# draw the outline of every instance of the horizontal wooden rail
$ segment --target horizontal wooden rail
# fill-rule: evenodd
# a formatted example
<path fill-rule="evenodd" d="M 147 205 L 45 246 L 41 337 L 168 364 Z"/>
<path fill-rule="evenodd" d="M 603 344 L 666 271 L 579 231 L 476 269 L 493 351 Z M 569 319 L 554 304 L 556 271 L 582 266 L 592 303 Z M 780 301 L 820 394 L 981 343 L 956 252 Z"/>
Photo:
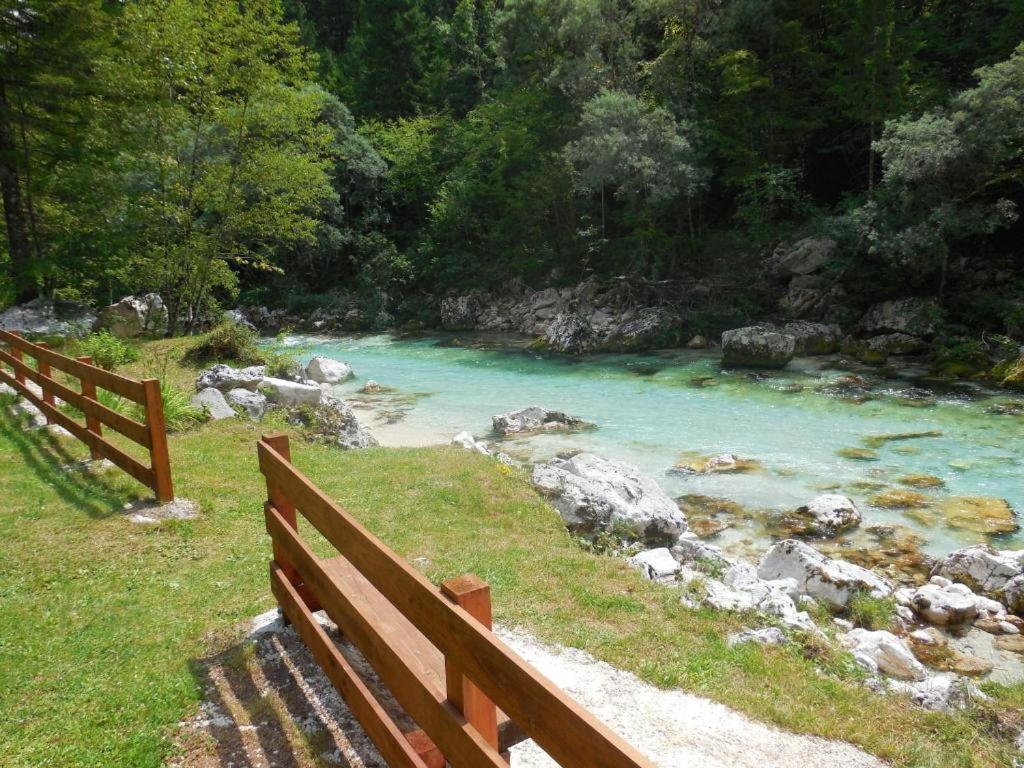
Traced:
<path fill-rule="evenodd" d="M 267 527 L 273 541 L 280 574 L 292 573 L 294 582 L 308 589 L 347 636 L 359 647 L 394 696 L 437 745 L 452 766 L 507 766 L 492 742 L 463 718 L 460 708 L 467 693 L 480 697 L 481 707 L 492 701 L 564 768 L 654 768 L 650 762 L 513 652 L 467 610 L 447 599 L 438 589 L 320 491 L 280 453 L 281 439 L 262 439 L 258 446 L 259 463 L 272 500 L 266 506 Z M 445 698 L 417 672 L 417 660 L 404 657 L 373 624 L 366 621 L 296 531 L 295 510 L 301 513 L 375 589 L 411 624 L 410 631 L 419 631 L 448 660 L 450 684 L 464 676 L 480 691 L 465 687 Z M 276 504 L 283 499 L 289 507 L 287 516 Z"/>
<path fill-rule="evenodd" d="M 89 447 L 92 459 L 106 458 L 141 483 L 151 488 L 161 502 L 173 500 L 173 494 L 160 385 L 156 379 L 139 381 L 115 374 L 93 365 L 88 358 L 77 359 L 52 351 L 43 344 L 31 343 L 14 332 L 0 331 L 0 343 L 7 344 L 8 350 L 0 349 L 0 381 L 10 386 L 40 409 L 49 423 L 61 426 Z M 107 390 L 141 406 L 145 414 L 145 423 L 134 420 L 99 402 L 96 388 Z M 103 424 L 143 448 L 150 454 L 150 464 L 146 466 L 117 447 L 102 435 Z M 56 406 L 57 399 L 77 409 L 85 416 L 86 424 L 81 424 Z M 80 381 L 79 392 L 52 377 L 54 369 Z M 26 363 L 26 356 L 36 361 L 35 369 Z M 38 393 L 29 386 L 30 382 L 39 388 Z"/>

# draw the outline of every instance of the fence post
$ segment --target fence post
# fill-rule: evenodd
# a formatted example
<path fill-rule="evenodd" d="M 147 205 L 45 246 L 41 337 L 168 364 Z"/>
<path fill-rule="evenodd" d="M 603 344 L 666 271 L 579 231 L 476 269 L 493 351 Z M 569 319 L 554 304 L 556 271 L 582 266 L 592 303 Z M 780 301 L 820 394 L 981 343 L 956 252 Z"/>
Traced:
<path fill-rule="evenodd" d="M 154 474 L 155 486 L 154 490 L 158 501 L 162 503 L 172 501 L 174 497 L 171 475 L 160 382 L 158 379 L 147 379 L 140 382 L 144 385 L 146 420 L 150 438 L 151 467 Z"/>
<path fill-rule="evenodd" d="M 83 376 L 84 377 L 80 377 L 81 389 L 81 395 L 97 403 L 97 395 L 95 383 Z M 98 436 L 102 436 L 102 424 L 96 417 L 86 415 L 86 422 L 88 431 Z M 90 445 L 90 451 L 92 460 L 99 460 L 103 456 L 95 446 Z M 88 365 L 92 365 L 92 358 L 88 356 L 77 357 L 78 362 Z"/>
<path fill-rule="evenodd" d="M 40 358 L 36 358 L 37 368 L 38 373 L 43 377 L 48 378 L 52 378 L 52 371 L 51 366 Z M 53 393 L 48 388 L 45 382 L 40 385 L 43 401 L 52 407 L 55 407 L 55 399 Z M 36 342 L 36 345 L 44 350 L 49 348 L 48 342 Z M 51 423 L 50 415 L 46 415 L 47 423 Z"/>
<path fill-rule="evenodd" d="M 13 358 L 20 362 L 23 362 L 23 357 L 22 350 L 14 344 L 10 344 L 10 353 Z M 15 380 L 22 385 L 26 385 L 26 379 L 24 373 L 15 369 Z M 21 338 L 22 334 L 16 331 L 12 331 L 11 335 Z"/>
<path fill-rule="evenodd" d="M 445 660 L 446 686 L 448 699 L 453 705 L 493 748 L 498 749 L 497 712 L 495 704 L 466 677 L 457 659 L 446 655 Z M 441 591 L 444 596 L 462 608 L 485 627 L 491 630 L 492 616 L 489 585 L 472 573 L 445 581 L 441 586 Z"/>
<path fill-rule="evenodd" d="M 280 514 L 290 527 L 297 531 L 297 516 L 295 507 L 284 492 L 279 488 L 267 476 L 266 480 L 268 500 Z M 281 456 L 286 462 L 291 463 L 291 455 L 288 435 L 281 433 L 262 435 L 261 440 Z M 274 559 L 284 574 L 292 584 L 298 584 L 299 580 L 297 571 L 277 545 L 276 541 L 272 541 Z"/>

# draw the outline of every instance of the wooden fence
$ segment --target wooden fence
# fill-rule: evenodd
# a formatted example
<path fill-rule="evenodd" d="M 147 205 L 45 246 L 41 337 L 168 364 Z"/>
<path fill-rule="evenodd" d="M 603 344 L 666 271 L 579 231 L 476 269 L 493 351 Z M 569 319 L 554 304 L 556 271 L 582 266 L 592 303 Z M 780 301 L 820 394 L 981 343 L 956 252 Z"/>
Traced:
<path fill-rule="evenodd" d="M 88 357 L 74 358 L 49 350 L 45 343 L 31 343 L 14 332 L 0 331 L 0 342 L 7 346 L 6 350 L 0 348 L 0 381 L 12 387 L 41 410 L 49 423 L 59 425 L 88 446 L 93 459 L 106 458 L 137 480 L 152 489 L 160 503 L 173 500 L 173 493 L 160 384 L 156 378 L 139 381 L 116 374 L 93 365 Z M 141 406 L 145 415 L 145 423 L 141 423 L 102 404 L 97 398 L 97 388 L 109 391 Z M 103 436 L 104 425 L 146 449 L 150 458 L 149 467 L 121 450 Z M 79 410 L 84 416 L 84 425 L 57 407 L 57 399 Z M 76 391 L 53 377 L 54 369 L 78 380 L 80 391 Z M 25 357 L 35 359 L 35 368 L 26 364 Z M 29 387 L 29 381 L 38 388 Z"/>
<path fill-rule="evenodd" d="M 292 465 L 287 436 L 263 436 L 258 445 L 259 464 L 267 482 L 266 525 L 272 539 L 271 586 L 281 608 L 389 765 L 407 768 L 443 768 L 446 762 L 455 768 L 507 768 L 507 748 L 519 738 L 529 737 L 565 768 L 654 768 L 647 760 L 513 652 L 490 631 L 490 599 L 487 585 L 472 575 L 450 580 L 438 589 L 335 504 Z M 385 708 L 311 613 L 322 608 L 337 625 L 344 637 L 356 646 L 416 728 L 403 727 Z M 297 531 L 297 511 L 341 554 L 320 559 Z"/>

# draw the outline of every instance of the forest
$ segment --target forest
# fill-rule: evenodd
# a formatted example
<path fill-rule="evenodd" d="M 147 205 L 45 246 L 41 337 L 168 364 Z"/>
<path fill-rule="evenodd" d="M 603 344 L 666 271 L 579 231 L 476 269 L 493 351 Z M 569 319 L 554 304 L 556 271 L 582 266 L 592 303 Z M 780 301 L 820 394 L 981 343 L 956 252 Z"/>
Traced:
<path fill-rule="evenodd" d="M 1024 280 L 1019 212 L 1024 190 L 1024 0 L 634 0 L 145 0 L 5 0 L 0 10 L 0 176 L 4 213 L 0 252 L 0 308 L 38 296 L 102 306 L 130 293 L 158 292 L 167 304 L 170 334 L 191 332 L 217 312 L 237 305 L 311 308 L 347 297 L 379 326 L 415 320 L 429 325 L 446 291 L 501 287 L 517 280 L 536 289 L 623 276 L 657 286 L 664 296 L 701 280 L 727 297 L 728 313 L 705 321 L 711 331 L 770 312 L 776 298 L 766 286 L 761 262 L 782 243 L 814 235 L 836 242 L 824 273 L 858 311 L 886 298 L 937 297 L 946 344 L 1024 338 Z"/>

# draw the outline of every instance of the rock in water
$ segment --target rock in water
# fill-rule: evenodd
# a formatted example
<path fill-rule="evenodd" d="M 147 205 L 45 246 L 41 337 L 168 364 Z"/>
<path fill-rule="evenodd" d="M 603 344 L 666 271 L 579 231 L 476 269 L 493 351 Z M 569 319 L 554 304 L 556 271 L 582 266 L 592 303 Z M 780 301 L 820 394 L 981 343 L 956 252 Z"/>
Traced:
<path fill-rule="evenodd" d="M 318 385 L 299 383 L 282 379 L 267 377 L 260 384 L 260 391 L 265 394 L 270 401 L 282 406 L 319 405 L 327 396 Z"/>
<path fill-rule="evenodd" d="M 197 377 L 196 384 L 197 391 L 212 387 L 224 391 L 240 388 L 247 389 L 255 392 L 264 378 L 265 372 L 265 366 L 253 366 L 241 369 L 237 369 L 225 364 L 217 364 L 204 371 Z"/>
<path fill-rule="evenodd" d="M 317 356 L 311 359 L 306 368 L 306 374 L 309 379 L 318 383 L 337 384 L 352 378 L 354 374 L 351 366 L 344 362 L 321 356 Z"/>
<path fill-rule="evenodd" d="M 686 519 L 674 501 L 664 493 L 653 479 L 640 473 L 637 468 L 625 463 L 612 461 L 590 454 L 580 454 L 568 459 L 558 459 L 535 465 L 532 475 L 532 483 L 552 497 L 552 502 L 571 530 L 588 534 L 628 532 L 636 538 L 654 546 L 672 545 L 687 528 Z"/>
<path fill-rule="evenodd" d="M 250 419 L 259 420 L 264 416 L 267 409 L 268 403 L 266 396 L 261 393 L 242 388 L 237 388 L 227 391 L 226 398 L 231 405 L 241 408 L 245 411 Z"/>
<path fill-rule="evenodd" d="M 582 354 L 594 348 L 596 339 L 593 329 L 587 319 L 578 314 L 568 313 L 561 313 L 554 317 L 548 327 L 544 337 L 545 344 L 553 349 L 573 355 Z"/>
<path fill-rule="evenodd" d="M 778 368 L 786 367 L 795 354 L 795 340 L 793 336 L 759 325 L 725 331 L 722 335 L 723 363 L 727 366 Z"/>
<path fill-rule="evenodd" d="M 854 595 L 863 591 L 874 597 L 885 597 L 892 593 L 892 588 L 886 581 L 869 570 L 842 560 L 831 559 L 803 542 L 787 539 L 774 545 L 763 557 L 757 571 L 759 578 L 771 580 L 793 578 L 800 592 L 822 601 L 834 609 L 844 609 Z"/>
<path fill-rule="evenodd" d="M 808 504 L 797 509 L 796 514 L 808 520 L 808 532 L 817 535 L 825 537 L 833 537 L 844 531 L 857 526 L 861 521 L 861 514 L 853 501 L 847 497 L 837 494 L 823 494 L 811 500 Z"/>
<path fill-rule="evenodd" d="M 574 429 L 584 426 L 584 422 L 578 418 L 570 416 L 562 412 L 550 410 L 539 406 L 531 406 L 492 417 L 493 430 L 497 433 L 504 436 L 513 434 L 545 431 Z"/>
<path fill-rule="evenodd" d="M 785 324 L 781 331 L 794 338 L 794 353 L 798 356 L 808 356 L 832 354 L 839 350 L 842 333 L 841 329 L 838 325 L 803 321 L 796 321 Z"/>
<path fill-rule="evenodd" d="M 206 412 L 212 420 L 219 420 L 235 417 L 235 412 L 227 402 L 222 392 L 214 387 L 207 387 L 198 392 L 190 401 L 193 406 Z"/>
<path fill-rule="evenodd" d="M 920 681 L 927 677 L 926 669 L 901 639 L 886 631 L 871 631 L 863 629 L 853 629 L 843 637 L 843 641 L 858 660 L 865 658 L 881 673 L 904 680 Z"/>

